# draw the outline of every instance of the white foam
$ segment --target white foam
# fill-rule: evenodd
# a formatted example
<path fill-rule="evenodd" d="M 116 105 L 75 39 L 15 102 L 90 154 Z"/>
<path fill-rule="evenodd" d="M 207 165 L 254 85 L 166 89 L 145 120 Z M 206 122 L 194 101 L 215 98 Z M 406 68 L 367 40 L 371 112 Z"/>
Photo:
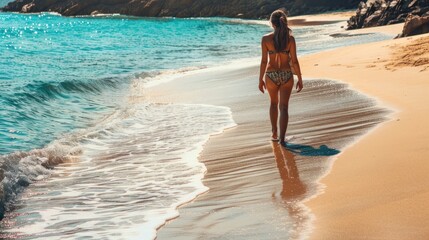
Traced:
<path fill-rule="evenodd" d="M 221 65 L 216 65 L 208 67 L 190 68 L 183 68 L 175 70 L 169 70 L 161 72 L 157 74 L 150 75 L 146 75 L 142 77 L 137 77 L 132 85 L 136 86 L 139 85 L 141 86 L 133 89 L 146 89 L 160 85 L 177 79 L 196 74 L 203 73 L 209 73 L 213 72 L 222 71 L 234 70 L 257 66 L 261 60 L 258 58 L 252 57 L 250 58 L 243 58 L 229 61 L 225 62 Z"/>
<path fill-rule="evenodd" d="M 82 152 L 78 163 L 70 167 L 62 167 L 57 169 L 49 181 L 38 182 L 31 187 L 31 191 L 38 192 L 50 188 L 50 192 L 28 196 L 23 196 L 22 200 L 30 211 L 39 212 L 38 220 L 29 221 L 19 228 L 29 234 L 41 237 L 48 236 L 59 236 L 63 239 L 73 239 L 90 235 L 97 238 L 134 239 L 152 239 L 156 237 L 156 230 L 169 220 L 179 215 L 177 208 L 181 205 L 188 202 L 209 189 L 201 183 L 207 168 L 197 159 L 205 144 L 211 135 L 221 133 L 227 128 L 235 126 L 230 109 L 225 107 L 189 104 L 158 104 L 140 103 L 132 105 L 105 118 L 92 128 L 76 132 L 65 139 L 79 139 L 79 147 Z M 74 232 L 73 236 L 67 235 L 70 230 Z M 12 229 L 4 232 L 14 233 Z M 48 202 L 48 204 L 38 204 L 42 202 Z"/>
<path fill-rule="evenodd" d="M 13 203 L 18 195 L 30 184 L 47 178 L 49 177 L 51 173 L 50 168 L 58 164 L 68 161 L 80 153 L 80 150 L 74 141 L 70 138 L 67 142 L 63 142 L 60 140 L 55 141 L 42 149 L 35 149 L 28 152 L 17 152 L 0 156 L 0 170 L 2 174 L 0 185 L 2 199 L 0 209 L 4 207 L 7 211 L 11 203 Z"/>

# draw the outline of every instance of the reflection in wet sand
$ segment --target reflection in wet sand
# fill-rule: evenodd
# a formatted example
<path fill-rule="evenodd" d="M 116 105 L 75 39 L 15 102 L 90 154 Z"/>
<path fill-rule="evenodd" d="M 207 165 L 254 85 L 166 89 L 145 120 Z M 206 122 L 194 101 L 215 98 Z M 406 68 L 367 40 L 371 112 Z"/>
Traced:
<path fill-rule="evenodd" d="M 315 217 L 303 202 L 317 195 L 323 187 L 317 181 L 329 171 L 335 155 L 379 123 L 385 120 L 388 110 L 379 107 L 374 100 L 351 89 L 345 84 L 323 80 L 306 81 L 305 89 L 291 98 L 290 107 L 290 120 L 287 135 L 293 135 L 295 139 L 284 147 L 269 142 L 270 125 L 266 111 L 268 103 L 265 98 L 237 96 L 229 92 L 229 84 L 222 88 L 224 95 L 218 95 L 222 97 L 229 95 L 234 96 L 231 106 L 234 119 L 238 125 L 219 136 L 212 137 L 200 156 L 208 170 L 203 182 L 210 190 L 192 203 L 180 209 L 181 216 L 158 232 L 157 239 L 256 239 L 305 239 L 312 230 L 312 221 Z M 247 84 L 249 78 L 238 78 L 242 74 L 233 72 L 231 76 L 225 76 L 229 81 L 234 78 L 234 84 L 240 87 L 240 93 L 246 94 L 254 90 L 254 85 Z M 219 81 L 213 81 L 213 86 L 201 88 L 196 91 L 207 100 L 208 92 L 219 86 Z"/>
<path fill-rule="evenodd" d="M 313 147 L 309 145 L 286 143 L 285 147 L 276 142 L 272 142 L 273 153 L 280 176 L 282 182 L 282 186 L 280 194 L 280 199 L 276 199 L 277 194 L 273 194 L 273 200 L 287 210 L 291 222 L 294 227 L 290 232 L 289 239 L 299 239 L 310 224 L 311 216 L 308 212 L 306 207 L 302 203 L 305 198 L 308 198 L 307 187 L 305 183 L 300 178 L 299 172 L 295 158 L 297 156 L 301 156 L 301 161 L 311 161 L 312 157 L 323 156 L 331 156 L 339 153 L 339 151 L 322 144 L 320 147 Z"/>
<path fill-rule="evenodd" d="M 276 142 L 272 142 L 272 146 L 274 155 L 282 183 L 282 188 L 280 194 L 281 198 L 280 202 L 282 207 L 286 208 L 292 221 L 294 228 L 289 237 L 289 239 L 299 239 L 301 231 L 308 226 L 310 219 L 301 201 L 306 197 L 307 187 L 300 179 L 298 170 L 295 159 L 295 155 L 289 150 L 283 147 Z"/>
<path fill-rule="evenodd" d="M 296 165 L 295 158 L 294 154 L 292 152 L 273 141 L 272 145 L 275 158 L 277 165 L 283 184 L 282 190 L 280 195 L 284 201 L 288 202 L 292 201 L 297 198 L 298 198 L 306 192 L 306 188 L 305 184 L 300 181 L 298 169 Z"/>

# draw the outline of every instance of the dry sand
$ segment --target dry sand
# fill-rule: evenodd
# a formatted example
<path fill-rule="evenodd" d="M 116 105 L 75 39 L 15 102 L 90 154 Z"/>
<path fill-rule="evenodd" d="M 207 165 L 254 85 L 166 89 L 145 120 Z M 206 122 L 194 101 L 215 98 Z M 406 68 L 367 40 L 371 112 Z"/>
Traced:
<path fill-rule="evenodd" d="M 210 139 L 199 158 L 208 168 L 204 183 L 211 190 L 180 209 L 180 217 L 164 226 L 158 233 L 158 239 L 301 239 L 309 235 L 313 239 L 429 239 L 429 233 L 429 160 L 429 129 L 426 125 L 428 121 L 429 86 L 428 53 L 429 35 L 347 47 L 302 57 L 300 60 L 305 78 L 328 78 L 348 83 L 360 91 L 377 98 L 381 104 L 395 110 L 390 120 L 366 135 L 340 155 L 329 172 L 332 160 L 316 158 L 311 164 L 307 159 L 284 152 L 269 141 L 268 103 L 266 95 L 258 94 L 256 89 L 258 68 L 255 64 L 221 71 L 213 70 L 182 77 L 171 82 L 148 89 L 147 97 L 154 102 L 170 102 L 199 103 L 228 106 L 232 109 L 234 119 L 238 126 Z M 315 132 L 305 133 L 305 129 L 313 129 L 320 125 L 320 118 L 300 114 L 300 109 L 292 106 L 306 103 L 305 99 L 313 96 L 310 92 L 318 92 L 317 83 L 306 81 L 306 92 L 292 97 L 291 107 L 292 117 L 289 132 L 300 137 L 300 141 L 314 144 L 327 143 L 335 144 L 338 139 L 350 133 L 350 128 L 340 133 L 322 134 L 315 140 L 310 138 Z M 366 110 L 359 113 L 361 106 L 356 105 L 353 111 L 356 115 L 351 114 L 350 109 L 340 109 L 322 114 L 322 119 L 330 128 L 315 131 L 319 133 L 327 133 L 342 126 L 362 125 L 366 120 L 341 125 L 341 121 L 347 121 L 363 114 L 380 114 L 382 110 L 373 112 Z M 323 192 L 303 205 L 302 201 L 320 191 L 320 185 L 314 182 L 325 175 L 321 182 L 326 186 Z M 401 25 L 376 28 L 378 31 L 392 33 L 401 29 Z M 286 173 L 281 170 L 281 164 L 287 165 L 290 172 Z M 352 136 L 357 136 L 363 131 L 358 127 Z M 300 126 L 300 119 L 311 119 L 305 124 Z M 284 225 L 293 225 L 295 230 L 284 229 Z M 326 118 L 329 114 L 335 115 L 332 119 Z M 370 120 L 379 115 L 371 115 Z"/>
<path fill-rule="evenodd" d="M 349 83 L 355 88 L 377 98 L 384 104 L 396 109 L 391 121 L 384 124 L 339 156 L 328 176 L 321 181 L 326 187 L 325 192 L 307 204 L 316 216 L 315 231 L 312 235 L 312 239 L 429 239 L 429 129 L 427 125 L 429 121 L 429 34 L 418 36 L 344 48 L 303 57 L 301 61 L 305 77 L 322 77 L 340 80 Z"/>
<path fill-rule="evenodd" d="M 355 12 L 356 11 L 347 11 L 345 12 L 336 12 L 324 14 L 309 15 L 305 15 L 290 17 L 288 18 L 288 22 L 292 27 L 297 26 L 304 26 L 319 25 L 332 23 L 344 21 L 350 18 Z"/>

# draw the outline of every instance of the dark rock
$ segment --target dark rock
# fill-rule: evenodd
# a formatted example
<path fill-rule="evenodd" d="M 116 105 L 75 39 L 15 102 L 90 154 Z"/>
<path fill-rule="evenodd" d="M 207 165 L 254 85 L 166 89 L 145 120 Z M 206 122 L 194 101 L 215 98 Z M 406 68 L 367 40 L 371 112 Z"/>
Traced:
<path fill-rule="evenodd" d="M 360 2 L 356 11 L 355 16 L 352 16 L 348 21 L 348 25 L 347 29 L 356 29 L 360 28 L 378 26 L 398 23 L 405 22 L 405 20 L 409 14 L 419 16 L 423 16 L 429 13 L 429 0 L 368 0 L 365 2 Z"/>
<path fill-rule="evenodd" d="M 364 20 L 364 26 L 367 27 L 377 26 L 377 24 L 381 16 L 381 11 L 377 11 L 375 12 L 371 15 L 369 16 L 365 19 Z"/>
<path fill-rule="evenodd" d="M 5 205 L 2 200 L 1 202 L 0 200 L 0 220 L 4 218 L 5 210 Z"/>
<path fill-rule="evenodd" d="M 429 33 L 429 16 L 424 16 L 420 17 L 415 15 L 409 15 L 406 20 L 404 26 L 402 33 L 399 37 L 404 37 L 416 35 L 418 34 Z"/>
<path fill-rule="evenodd" d="M 26 13 L 31 12 L 52 11 L 68 16 L 79 15 L 106 14 L 117 13 L 127 15 L 159 17 L 171 16 L 176 17 L 207 17 L 218 16 L 248 18 L 267 18 L 275 9 L 284 8 L 288 9 L 291 15 L 308 14 L 336 10 L 353 8 L 358 4 L 359 0 L 347 0 L 339 2 L 335 0 L 292 0 L 288 1 L 280 0 L 137 0 L 37 0 L 15 0 L 7 5 L 1 10 L 6 11 L 22 12 Z"/>
<path fill-rule="evenodd" d="M 30 181 L 28 179 L 24 179 L 23 177 L 23 179 L 19 179 L 17 183 L 19 186 L 28 187 L 30 185 Z"/>

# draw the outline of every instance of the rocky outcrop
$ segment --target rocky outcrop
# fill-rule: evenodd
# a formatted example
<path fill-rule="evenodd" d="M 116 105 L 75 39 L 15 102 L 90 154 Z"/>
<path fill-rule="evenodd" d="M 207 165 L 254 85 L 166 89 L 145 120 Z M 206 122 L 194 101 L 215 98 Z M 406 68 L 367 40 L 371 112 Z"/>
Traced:
<path fill-rule="evenodd" d="M 288 9 L 290 15 L 306 14 L 320 12 L 343 9 L 350 9 L 354 8 L 360 0 L 346 0 L 342 1 L 330 0 L 292 0 L 288 1 L 280 0 L 15 0 L 2 9 L 4 11 L 10 11 L 26 13 L 34 12 L 49 11 L 57 12 L 66 16 L 78 15 L 103 14 L 118 13 L 126 15 L 160 17 L 170 16 L 177 17 L 207 17 L 218 16 L 248 18 L 267 18 L 275 9 L 282 8 Z"/>
<path fill-rule="evenodd" d="M 427 15 L 421 17 L 412 15 L 410 15 L 407 17 L 402 33 L 397 37 L 404 37 L 411 36 L 419 34 L 429 33 L 429 13 L 425 14 Z"/>
<path fill-rule="evenodd" d="M 365 2 L 360 2 L 356 11 L 356 15 L 351 17 L 348 23 L 348 29 L 354 29 L 377 26 L 392 24 L 397 23 L 405 22 L 408 15 L 423 16 L 429 12 L 429 0 L 368 0 Z"/>

